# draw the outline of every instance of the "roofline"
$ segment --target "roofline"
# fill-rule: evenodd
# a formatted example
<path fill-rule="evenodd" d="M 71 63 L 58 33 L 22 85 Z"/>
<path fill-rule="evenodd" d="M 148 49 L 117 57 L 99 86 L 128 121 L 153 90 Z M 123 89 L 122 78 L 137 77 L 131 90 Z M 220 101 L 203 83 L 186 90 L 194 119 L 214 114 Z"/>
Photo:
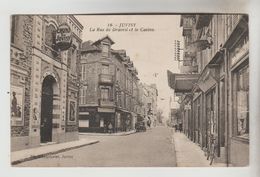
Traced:
<path fill-rule="evenodd" d="M 112 44 L 110 45 L 113 45 L 115 43 L 111 38 L 109 35 L 107 35 L 103 37 L 94 42 L 93 43 L 93 44 L 97 43 L 101 41 L 105 38 L 109 38 L 110 39 Z"/>
<path fill-rule="evenodd" d="M 82 31 L 84 27 L 83 26 L 79 21 L 74 15 L 69 15 L 70 18 L 74 21 L 75 21 L 75 22 L 81 29 Z"/>

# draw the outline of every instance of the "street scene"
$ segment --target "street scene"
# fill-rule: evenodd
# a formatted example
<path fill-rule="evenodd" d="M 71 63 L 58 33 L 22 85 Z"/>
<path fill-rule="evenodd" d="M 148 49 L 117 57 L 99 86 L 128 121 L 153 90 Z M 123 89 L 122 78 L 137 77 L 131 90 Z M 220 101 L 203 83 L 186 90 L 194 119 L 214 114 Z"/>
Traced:
<path fill-rule="evenodd" d="M 249 51 L 248 16 L 244 14 L 188 14 L 108 15 L 15 15 L 11 16 L 10 76 L 11 162 L 12 167 L 243 167 L 249 165 Z"/>

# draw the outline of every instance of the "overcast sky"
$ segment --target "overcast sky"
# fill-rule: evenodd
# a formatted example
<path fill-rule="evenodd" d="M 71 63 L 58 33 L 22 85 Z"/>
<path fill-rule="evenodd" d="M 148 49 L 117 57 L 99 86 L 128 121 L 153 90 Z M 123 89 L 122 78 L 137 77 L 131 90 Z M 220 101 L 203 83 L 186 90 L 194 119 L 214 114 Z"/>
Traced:
<path fill-rule="evenodd" d="M 81 15 L 76 17 L 81 22 L 84 27 L 82 37 L 84 41 L 90 40 L 95 41 L 107 35 L 109 35 L 115 43 L 112 47 L 114 49 L 125 49 L 128 55 L 133 62 L 139 73 L 140 81 L 149 84 L 154 83 L 157 85 L 158 93 L 158 107 L 162 109 L 166 118 L 168 118 L 169 112 L 169 99 L 172 94 L 173 97 L 173 91 L 168 87 L 167 76 L 167 68 L 173 72 L 179 72 L 178 63 L 174 59 L 174 40 L 182 40 L 180 24 L 180 16 L 176 15 L 103 15 Z M 121 23 L 128 23 L 135 24 L 134 28 L 136 28 L 140 31 L 132 31 L 128 32 L 122 31 L 113 31 L 113 28 L 118 29 L 124 29 L 119 27 Z M 109 23 L 113 26 L 108 28 L 112 31 L 97 31 L 97 28 L 106 29 Z M 141 28 L 150 30 L 151 31 L 141 32 Z M 158 73 L 157 77 L 154 77 L 155 73 Z M 172 105 L 176 106 L 178 105 L 174 104 Z"/>

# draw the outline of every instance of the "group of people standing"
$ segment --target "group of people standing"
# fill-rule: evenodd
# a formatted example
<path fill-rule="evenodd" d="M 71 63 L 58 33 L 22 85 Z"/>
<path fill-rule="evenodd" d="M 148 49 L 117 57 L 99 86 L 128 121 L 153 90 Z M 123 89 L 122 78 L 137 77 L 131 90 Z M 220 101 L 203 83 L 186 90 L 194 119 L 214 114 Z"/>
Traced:
<path fill-rule="evenodd" d="M 176 124 L 174 125 L 175 131 L 175 132 L 179 132 L 177 131 L 182 132 L 183 131 L 182 124 L 181 122 L 180 124 Z"/>

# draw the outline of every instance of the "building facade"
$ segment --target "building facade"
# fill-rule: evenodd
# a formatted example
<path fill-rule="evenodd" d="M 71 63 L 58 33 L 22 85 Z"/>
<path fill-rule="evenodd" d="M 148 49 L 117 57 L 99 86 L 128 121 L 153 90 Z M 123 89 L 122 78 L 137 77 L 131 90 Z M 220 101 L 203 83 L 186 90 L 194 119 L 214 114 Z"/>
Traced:
<path fill-rule="evenodd" d="M 145 89 L 147 94 L 145 98 L 147 100 L 145 101 L 146 105 L 145 105 L 147 108 L 147 120 L 150 127 L 154 127 L 156 126 L 157 116 L 157 102 L 158 92 L 157 88 L 155 84 L 149 84 L 151 85 L 144 84 L 143 87 L 143 89 Z"/>
<path fill-rule="evenodd" d="M 138 73 L 131 60 L 126 54 L 126 50 L 115 50 L 110 47 L 115 43 L 109 36 L 105 36 L 105 37 L 94 42 L 88 41 L 83 43 L 81 53 L 81 82 L 80 95 L 79 130 L 83 132 L 100 132 L 105 133 L 107 132 L 111 123 L 113 132 L 128 131 L 133 129 L 139 113 L 138 86 L 139 79 L 137 78 Z"/>
<path fill-rule="evenodd" d="M 176 94 L 180 97 L 184 131 L 190 139 L 200 145 L 205 152 L 209 152 L 211 138 L 214 137 L 216 144 L 216 162 L 222 162 L 227 164 L 227 166 L 245 166 L 249 165 L 249 46 L 248 23 L 248 16 L 242 14 L 210 15 L 212 14 L 196 15 L 181 15 L 181 26 L 183 29 L 184 45 L 183 54 L 183 59 L 179 61 L 181 64 L 181 74 L 174 74 L 168 71 L 168 76 L 169 86 L 174 89 Z"/>
<path fill-rule="evenodd" d="M 52 142 L 59 143 L 78 139 L 78 119 L 77 115 L 78 109 L 78 77 L 79 51 L 81 44 L 81 34 L 83 27 L 74 16 L 55 16 L 39 15 L 35 16 L 29 15 L 14 15 L 11 21 L 11 46 L 10 50 L 11 66 L 11 86 L 10 90 L 11 108 L 11 147 L 12 151 L 40 146 L 40 144 Z M 58 38 L 62 36 L 66 38 Z"/>

